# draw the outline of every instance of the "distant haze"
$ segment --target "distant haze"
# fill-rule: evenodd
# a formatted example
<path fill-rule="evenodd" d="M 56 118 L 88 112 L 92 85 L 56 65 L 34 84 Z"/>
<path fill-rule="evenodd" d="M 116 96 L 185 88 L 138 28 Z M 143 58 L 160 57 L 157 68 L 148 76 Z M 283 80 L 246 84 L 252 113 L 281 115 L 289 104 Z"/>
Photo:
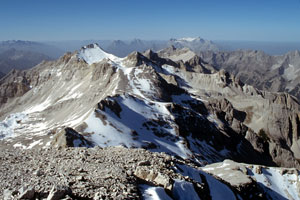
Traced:
<path fill-rule="evenodd" d="M 183 1 L 179 0 L 163 1 L 154 0 L 141 3 L 139 0 L 121 1 L 116 0 L 104 1 L 93 0 L 85 1 L 64 1 L 58 0 L 44 1 L 28 0 L 24 1 L 20 0 L 1 0 L 0 17 L 0 25 L 1 29 L 0 40 L 11 40 L 15 39 L 35 41 L 56 40 L 77 40 L 100 39 L 113 39 L 130 40 L 134 38 L 139 38 L 145 40 L 168 40 L 169 38 L 192 37 L 200 36 L 210 40 L 240 40 L 263 41 L 300 41 L 300 28 L 299 24 L 300 14 L 300 1 L 296 0 L 281 1 L 283 0 L 268 1 L 250 0 L 252 1 L 220 0 L 209 1 L 199 0 L 189 0 Z"/>
<path fill-rule="evenodd" d="M 71 52 L 79 49 L 83 46 L 92 43 L 98 43 L 102 48 L 111 53 L 115 54 L 119 56 L 124 56 L 133 51 L 143 51 L 149 49 L 158 50 L 170 46 L 169 40 L 139 40 L 144 44 L 140 44 L 140 46 L 134 46 L 133 43 L 134 40 L 121 40 L 117 39 L 115 40 L 84 40 L 62 41 L 48 41 L 43 43 L 51 45 L 56 47 L 60 49 L 64 52 L 71 51 Z M 280 42 L 248 41 L 243 41 L 221 40 L 214 40 L 213 43 L 218 47 L 220 51 L 233 51 L 241 49 L 248 50 L 260 50 L 270 55 L 281 55 L 286 53 L 290 51 L 300 50 L 300 42 Z M 117 51 L 112 48 L 119 49 Z M 124 53 L 120 53 L 120 51 L 124 51 Z"/>

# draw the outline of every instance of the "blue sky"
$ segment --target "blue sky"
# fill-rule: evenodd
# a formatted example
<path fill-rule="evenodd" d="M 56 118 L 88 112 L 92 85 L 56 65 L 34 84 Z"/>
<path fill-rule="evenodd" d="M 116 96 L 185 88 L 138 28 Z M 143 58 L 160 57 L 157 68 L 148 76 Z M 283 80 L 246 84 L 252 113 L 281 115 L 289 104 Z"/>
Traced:
<path fill-rule="evenodd" d="M 300 41 L 300 0 L 212 0 L 208 1 L 196 0 L 147 0 L 149 1 L 137 0 L 62 0 L 1 0 L 0 5 L 0 40 L 20 39 L 23 40 L 77 40 L 100 39 L 131 39 L 135 38 L 148 39 L 164 39 L 184 37 L 193 37 L 200 36 L 206 39 L 217 40 L 238 40 L 261 41 Z"/>

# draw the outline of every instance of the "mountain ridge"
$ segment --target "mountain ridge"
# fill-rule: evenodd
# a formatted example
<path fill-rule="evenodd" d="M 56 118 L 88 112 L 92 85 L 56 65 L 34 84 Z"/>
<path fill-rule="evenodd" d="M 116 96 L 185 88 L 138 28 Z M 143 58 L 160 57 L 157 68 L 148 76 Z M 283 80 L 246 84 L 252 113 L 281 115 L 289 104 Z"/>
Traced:
<path fill-rule="evenodd" d="M 254 86 L 260 89 L 269 91 L 274 92 L 287 92 L 295 96 L 299 99 L 299 89 L 298 85 L 299 79 L 299 59 L 300 61 L 299 51 L 292 51 L 280 56 L 271 56 L 261 51 L 249 51 L 239 50 L 241 51 L 227 52 L 221 52 L 217 53 L 209 52 L 202 52 L 198 54 L 204 61 L 214 66 L 219 69 L 223 68 L 236 76 L 246 83 Z"/>
<path fill-rule="evenodd" d="M 50 148 L 59 149 L 68 148 L 68 144 L 78 148 L 84 144 L 104 148 L 121 145 L 129 149 L 147 149 L 153 153 L 165 153 L 203 167 L 209 172 L 209 165 L 220 161 L 226 164 L 226 159 L 250 164 L 300 168 L 298 160 L 300 155 L 298 146 L 300 109 L 297 100 L 288 94 L 262 91 L 243 83 L 237 78 L 224 70 L 220 71 L 202 60 L 199 56 L 195 55 L 189 59 L 175 61 L 167 57 L 172 56 L 170 49 L 156 53 L 150 50 L 143 53 L 134 52 L 123 58 L 107 53 L 96 44 L 92 44 L 72 53 L 67 53 L 57 60 L 44 62 L 31 69 L 22 71 L 14 70 L 0 81 L 0 148 L 7 149 L 19 148 L 30 151 L 36 149 Z M 149 174 L 146 168 L 135 171 L 135 176 L 147 181 L 158 184 Z M 194 169 L 187 167 L 187 163 L 181 165 L 177 163 L 175 171 L 190 175 Z M 242 182 L 243 187 L 254 184 L 261 191 L 268 191 L 252 178 L 250 182 Z M 175 181 L 159 183 L 166 191 L 180 183 Z M 220 176 L 215 174 L 210 178 L 206 178 L 212 181 L 219 180 Z M 239 185 L 227 190 L 242 195 L 236 189 Z M 227 184 L 232 185 L 228 177 L 221 180 Z M 202 193 L 209 194 L 203 187 L 209 187 L 203 182 Z M 260 174 L 267 177 L 267 172 L 263 169 Z M 171 48 L 175 52 L 181 51 Z M 252 175 L 244 174 L 248 178 Z M 211 191 L 214 186 L 209 186 Z"/>

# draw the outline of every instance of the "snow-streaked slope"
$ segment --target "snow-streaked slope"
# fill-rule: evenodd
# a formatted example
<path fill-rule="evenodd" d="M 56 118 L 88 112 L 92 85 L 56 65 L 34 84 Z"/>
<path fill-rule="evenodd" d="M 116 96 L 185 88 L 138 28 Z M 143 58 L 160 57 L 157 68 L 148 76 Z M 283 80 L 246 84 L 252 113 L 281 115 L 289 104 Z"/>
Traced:
<path fill-rule="evenodd" d="M 105 111 L 98 109 L 89 116 L 85 122 L 88 127 L 83 131 L 90 134 L 91 132 L 90 139 L 98 145 L 103 147 L 106 146 L 116 146 L 121 144 L 130 147 L 142 147 L 151 144 L 157 146 L 152 150 L 162 152 L 166 152 L 177 155 L 181 157 L 186 158 L 192 154 L 188 148 L 183 145 L 183 138 L 176 135 L 176 126 L 172 126 L 174 122 L 171 114 L 166 107 L 169 103 L 164 103 L 147 101 L 146 99 L 142 100 L 129 95 L 121 95 L 121 96 L 105 99 L 119 105 L 121 109 L 120 113 L 118 115 L 110 109 L 105 108 Z M 165 125 L 158 125 L 161 121 Z"/>
<path fill-rule="evenodd" d="M 236 198 L 234 194 L 229 187 L 212 176 L 206 173 L 201 170 L 196 169 L 185 165 L 178 165 L 177 167 L 176 165 L 177 172 L 182 174 L 183 176 L 187 176 L 191 178 L 200 183 L 202 182 L 200 175 L 203 175 L 205 178 L 209 186 L 210 191 L 210 195 L 212 199 L 213 200 L 222 200 L 225 198 L 229 200 L 235 200 Z"/>
<path fill-rule="evenodd" d="M 180 200 L 200 200 L 200 199 L 197 193 L 194 188 L 193 184 L 189 182 L 181 180 L 176 180 L 175 178 L 172 191 L 172 198 L 168 195 L 164 189 L 165 188 L 160 187 L 145 185 L 140 185 L 139 187 L 142 193 L 142 196 L 144 200 L 169 200 L 173 199 Z"/>
<path fill-rule="evenodd" d="M 261 191 L 263 191 L 269 199 L 277 199 L 275 200 L 286 199 L 296 200 L 300 199 L 300 193 L 299 186 L 300 182 L 299 171 L 295 169 L 284 168 L 268 167 L 238 163 L 230 160 L 226 160 L 219 163 L 215 163 L 201 168 L 208 173 L 221 179 L 225 181 L 231 185 L 237 187 L 244 185 L 251 184 L 254 180 Z"/>
<path fill-rule="evenodd" d="M 295 200 L 300 199 L 299 192 L 300 177 L 299 177 L 298 173 L 282 173 L 283 169 L 276 168 L 272 167 L 268 168 L 263 168 L 261 169 L 261 173 L 257 173 L 257 170 L 256 170 L 258 166 L 254 166 L 254 168 L 248 168 L 250 176 L 256 180 L 263 188 L 270 198 L 276 200 L 284 199 L 288 199 Z"/>

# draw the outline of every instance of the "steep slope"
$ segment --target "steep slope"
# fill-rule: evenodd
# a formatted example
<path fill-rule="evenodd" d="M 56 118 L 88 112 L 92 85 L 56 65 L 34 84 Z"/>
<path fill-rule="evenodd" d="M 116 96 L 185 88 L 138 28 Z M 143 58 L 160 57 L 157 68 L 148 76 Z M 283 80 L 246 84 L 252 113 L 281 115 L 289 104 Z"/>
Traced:
<path fill-rule="evenodd" d="M 268 151 L 275 162 L 280 165 L 287 166 L 294 166 L 287 164 L 293 157 L 297 158 L 299 154 L 298 147 L 299 129 L 298 131 L 299 113 L 299 106 L 296 100 L 292 97 L 286 94 L 275 94 L 258 91 L 248 85 L 244 85 L 236 79 L 223 71 L 212 74 L 203 74 L 199 73 L 178 71 L 173 67 L 167 66 L 168 72 L 175 75 L 180 78 L 189 92 L 195 95 L 199 95 L 202 99 L 208 101 L 210 106 L 212 106 L 215 114 L 220 120 L 226 124 L 230 124 L 232 129 L 242 134 L 252 145 L 257 151 L 264 152 Z M 232 117 L 227 115 L 232 112 Z M 230 130 L 225 128 L 226 132 Z M 211 99 L 216 97 L 216 100 Z"/>
<path fill-rule="evenodd" d="M 273 92 L 286 92 L 295 96 L 299 99 L 300 97 L 299 87 L 300 67 L 300 55 L 299 51 L 290 52 L 284 55 L 278 56 L 272 56 L 268 55 L 261 51 L 250 51 L 238 50 L 240 51 L 226 52 L 199 52 L 198 55 L 204 59 L 204 61 L 210 64 L 219 69 L 224 69 L 228 71 L 236 76 L 246 83 L 254 86 L 261 90 L 265 90 Z"/>

